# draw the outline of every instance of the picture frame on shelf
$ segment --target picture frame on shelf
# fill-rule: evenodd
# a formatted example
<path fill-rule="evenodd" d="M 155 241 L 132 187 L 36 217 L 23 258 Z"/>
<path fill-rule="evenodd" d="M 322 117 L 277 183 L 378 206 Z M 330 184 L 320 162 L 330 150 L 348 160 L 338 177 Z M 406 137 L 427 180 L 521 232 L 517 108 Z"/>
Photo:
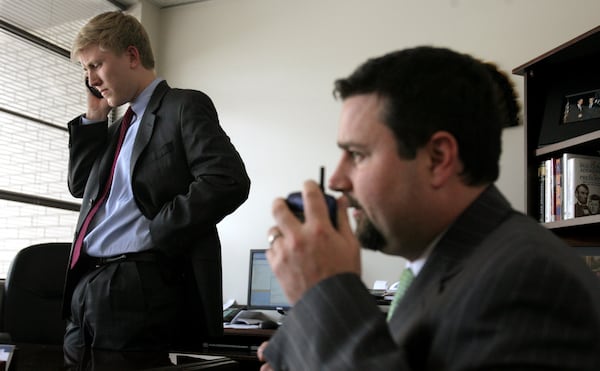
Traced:
<path fill-rule="evenodd" d="M 562 123 L 565 124 L 570 124 L 600 118 L 600 89 L 593 90 L 565 96 L 563 100 Z"/>
<path fill-rule="evenodd" d="M 563 66 L 564 72 L 560 79 L 547 82 L 543 110 L 541 117 L 542 121 L 538 142 L 538 148 L 551 144 L 563 141 L 595 131 L 600 130 L 600 74 L 587 73 L 592 66 L 583 62 L 576 64 L 568 64 Z M 583 100 L 583 105 L 589 104 L 590 97 L 597 102 L 598 114 L 591 117 L 577 112 L 577 102 Z M 545 79 L 549 78 L 544 72 L 538 71 Z"/>

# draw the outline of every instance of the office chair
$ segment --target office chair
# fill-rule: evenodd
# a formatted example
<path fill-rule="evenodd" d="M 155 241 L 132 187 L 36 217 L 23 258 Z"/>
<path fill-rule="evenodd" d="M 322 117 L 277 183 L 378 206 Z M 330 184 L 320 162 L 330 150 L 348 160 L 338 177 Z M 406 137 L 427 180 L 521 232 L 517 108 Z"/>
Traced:
<path fill-rule="evenodd" d="M 71 243 L 45 243 L 30 246 L 19 251 L 11 263 L 5 282 L 3 302 L 3 321 L 4 325 L 2 338 L 15 343 L 57 344 L 62 344 L 66 325 L 61 312 L 65 273 L 67 268 Z"/>

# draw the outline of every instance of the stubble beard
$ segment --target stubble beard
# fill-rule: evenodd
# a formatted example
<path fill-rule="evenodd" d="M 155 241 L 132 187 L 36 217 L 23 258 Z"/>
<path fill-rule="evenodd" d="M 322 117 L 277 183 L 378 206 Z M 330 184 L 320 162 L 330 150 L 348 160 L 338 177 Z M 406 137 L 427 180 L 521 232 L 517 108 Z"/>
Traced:
<path fill-rule="evenodd" d="M 387 244 L 387 242 L 385 238 L 368 218 L 366 217 L 357 222 L 356 235 L 362 247 L 372 250 L 377 251 L 383 251 L 383 250 Z"/>

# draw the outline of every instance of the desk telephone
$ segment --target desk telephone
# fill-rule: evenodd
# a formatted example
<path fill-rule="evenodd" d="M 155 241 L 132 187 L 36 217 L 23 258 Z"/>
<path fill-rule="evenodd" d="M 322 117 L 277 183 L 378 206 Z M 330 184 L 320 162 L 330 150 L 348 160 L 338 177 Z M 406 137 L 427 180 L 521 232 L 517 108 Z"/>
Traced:
<path fill-rule="evenodd" d="M 246 309 L 245 307 L 239 306 L 232 306 L 223 310 L 223 322 L 226 323 L 230 323 L 241 311 Z"/>
<path fill-rule="evenodd" d="M 224 310 L 224 323 L 228 324 L 239 325 L 244 325 L 255 326 L 261 329 L 274 329 L 278 328 L 279 324 L 271 319 L 267 315 L 260 311 L 248 310 L 244 307 L 236 307 L 232 308 L 228 308 L 226 311 L 233 309 L 226 314 Z"/>

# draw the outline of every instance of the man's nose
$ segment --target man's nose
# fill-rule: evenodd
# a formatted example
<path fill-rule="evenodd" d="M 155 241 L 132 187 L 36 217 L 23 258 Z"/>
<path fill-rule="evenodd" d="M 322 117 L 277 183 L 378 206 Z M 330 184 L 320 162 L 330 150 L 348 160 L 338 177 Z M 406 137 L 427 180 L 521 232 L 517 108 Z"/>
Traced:
<path fill-rule="evenodd" d="M 328 186 L 331 190 L 343 192 L 351 190 L 351 183 L 348 178 L 345 174 L 343 163 L 340 161 L 329 180 L 329 184 Z"/>

